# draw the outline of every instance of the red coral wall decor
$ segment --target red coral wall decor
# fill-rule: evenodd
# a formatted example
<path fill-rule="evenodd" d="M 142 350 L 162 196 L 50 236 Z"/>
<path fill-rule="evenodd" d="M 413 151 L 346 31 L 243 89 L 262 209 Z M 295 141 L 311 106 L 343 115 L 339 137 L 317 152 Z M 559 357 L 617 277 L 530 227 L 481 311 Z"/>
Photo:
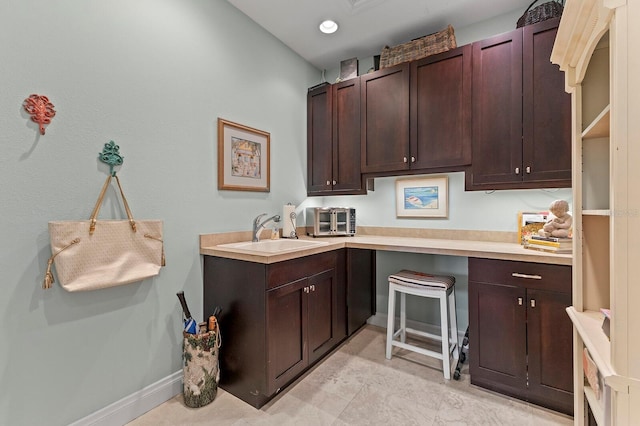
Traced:
<path fill-rule="evenodd" d="M 45 132 L 44 125 L 50 123 L 55 114 L 54 105 L 49 100 L 47 96 L 42 95 L 32 94 L 23 103 L 24 108 L 31 116 L 32 121 L 39 124 L 40 133 L 44 136 Z"/>

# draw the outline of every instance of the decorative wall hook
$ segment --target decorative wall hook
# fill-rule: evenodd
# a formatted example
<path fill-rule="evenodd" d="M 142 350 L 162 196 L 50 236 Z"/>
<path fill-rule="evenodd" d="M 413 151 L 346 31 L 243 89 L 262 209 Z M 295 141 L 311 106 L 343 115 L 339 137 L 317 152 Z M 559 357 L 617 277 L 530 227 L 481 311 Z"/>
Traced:
<path fill-rule="evenodd" d="M 48 97 L 43 95 L 31 94 L 23 103 L 24 108 L 31 116 L 32 121 L 39 124 L 40 133 L 44 136 L 45 132 L 44 124 L 49 124 L 56 113 L 54 109 L 54 105 L 49 101 Z"/>
<path fill-rule="evenodd" d="M 115 142 L 111 140 L 110 142 L 105 144 L 102 153 L 99 154 L 99 160 L 106 164 L 110 165 L 110 175 L 115 176 L 114 166 L 119 166 L 123 164 L 124 157 L 120 155 L 119 150 L 119 146 L 115 144 Z"/>

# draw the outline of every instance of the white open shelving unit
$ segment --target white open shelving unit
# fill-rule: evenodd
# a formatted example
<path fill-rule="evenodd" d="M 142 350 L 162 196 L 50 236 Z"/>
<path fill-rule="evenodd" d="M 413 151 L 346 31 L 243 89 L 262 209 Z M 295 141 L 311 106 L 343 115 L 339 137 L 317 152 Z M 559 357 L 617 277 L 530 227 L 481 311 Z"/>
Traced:
<path fill-rule="evenodd" d="M 567 0 L 551 58 L 565 72 L 567 92 L 572 94 L 574 241 L 572 306 L 566 310 L 574 325 L 574 417 L 576 425 L 585 425 L 587 405 L 598 425 L 640 425 L 640 344 L 637 331 L 640 327 L 640 193 L 640 75 L 640 2 L 631 0 Z M 585 380 L 583 369 L 583 351 L 585 347 L 597 368 L 601 386 L 599 397 Z M 611 309 L 610 340 L 601 328 L 604 317 L 600 308 Z"/>

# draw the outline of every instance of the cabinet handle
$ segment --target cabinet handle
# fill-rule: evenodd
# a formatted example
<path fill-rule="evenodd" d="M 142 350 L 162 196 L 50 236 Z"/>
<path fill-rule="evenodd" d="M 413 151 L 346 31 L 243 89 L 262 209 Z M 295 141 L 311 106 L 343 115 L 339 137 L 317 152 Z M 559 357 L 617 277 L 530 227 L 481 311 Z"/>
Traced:
<path fill-rule="evenodd" d="M 336 185 L 337 184 L 336 180 L 333 180 L 333 185 Z"/>
<path fill-rule="evenodd" d="M 403 157 L 403 162 L 405 163 L 409 162 L 407 160 L 407 157 Z"/>
<path fill-rule="evenodd" d="M 521 306 L 523 305 L 523 299 L 522 297 L 518 297 L 518 305 Z"/>
<path fill-rule="evenodd" d="M 315 285 L 312 285 L 308 288 L 310 288 L 310 291 L 313 291 L 311 292 L 315 291 Z"/>
<path fill-rule="evenodd" d="M 525 168 L 527 174 L 530 174 L 531 172 L 531 167 L 529 166 L 527 166 L 526 169 Z"/>
<path fill-rule="evenodd" d="M 309 293 L 309 287 L 304 287 L 303 291 L 306 293 Z"/>
<path fill-rule="evenodd" d="M 515 272 L 511 274 L 513 278 L 514 277 L 523 278 L 529 279 L 533 279 L 540 280 L 543 278 L 539 275 L 533 275 L 518 273 Z"/>
<path fill-rule="evenodd" d="M 530 302 L 531 307 L 534 308 L 535 308 L 536 303 L 535 300 L 536 299 L 531 299 Z"/>
<path fill-rule="evenodd" d="M 413 164 L 416 160 L 414 156 L 411 157 L 411 161 Z"/>
<path fill-rule="evenodd" d="M 330 181 L 328 180 L 327 179 L 326 185 L 329 186 L 331 185 Z"/>
<path fill-rule="evenodd" d="M 520 174 L 520 169 L 521 168 L 517 167 L 515 169 L 515 174 L 518 175 Z"/>

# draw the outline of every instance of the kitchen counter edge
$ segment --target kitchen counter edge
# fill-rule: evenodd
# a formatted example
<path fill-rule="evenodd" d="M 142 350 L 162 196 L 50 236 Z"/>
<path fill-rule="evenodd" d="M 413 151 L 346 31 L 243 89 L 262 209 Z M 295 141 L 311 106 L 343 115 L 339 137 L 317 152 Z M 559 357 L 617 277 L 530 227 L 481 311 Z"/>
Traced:
<path fill-rule="evenodd" d="M 429 238 L 397 237 L 368 235 L 348 237 L 328 237 L 320 239 L 328 244 L 317 247 L 297 249 L 281 253 L 266 253 L 250 252 L 240 249 L 234 249 L 218 246 L 229 242 L 242 241 L 242 233 L 229 233 L 225 234 L 208 234 L 200 236 L 200 254 L 267 264 L 279 262 L 343 248 L 351 248 L 388 251 L 446 255 L 529 262 L 562 265 L 572 265 L 572 254 L 556 254 L 527 249 L 518 243 L 469 240 L 458 240 Z M 300 238 L 313 240 L 312 236 Z"/>

